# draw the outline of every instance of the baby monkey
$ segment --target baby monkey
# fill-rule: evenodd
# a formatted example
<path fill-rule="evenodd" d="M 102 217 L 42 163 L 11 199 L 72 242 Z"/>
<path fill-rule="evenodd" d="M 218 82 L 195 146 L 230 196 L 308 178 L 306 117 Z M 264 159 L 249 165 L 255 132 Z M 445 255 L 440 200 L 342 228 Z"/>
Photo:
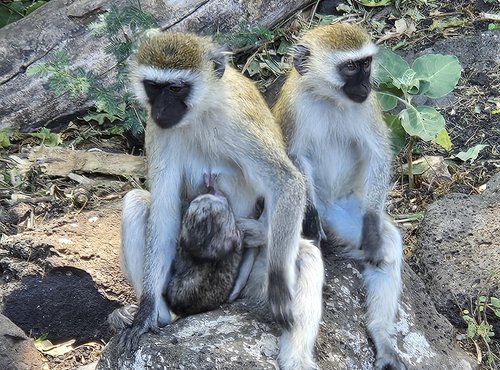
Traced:
<path fill-rule="evenodd" d="M 186 316 L 215 309 L 227 300 L 232 290 L 242 257 L 243 233 L 225 196 L 215 188 L 216 174 L 204 174 L 204 181 L 208 193 L 197 196 L 187 207 L 183 214 L 182 225 L 176 256 L 173 263 L 173 275 L 168 285 L 164 296 L 171 310 L 177 315 Z"/>
<path fill-rule="evenodd" d="M 183 208 L 180 234 L 172 269 L 172 277 L 167 287 L 164 298 L 172 312 L 181 317 L 197 314 L 215 309 L 227 301 L 233 301 L 241 289 L 235 294 L 233 290 L 243 254 L 243 248 L 256 248 L 265 245 L 265 232 L 263 223 L 258 220 L 263 209 L 262 200 L 256 204 L 255 219 L 249 218 L 236 219 L 225 195 L 217 190 L 215 184 L 218 175 L 205 173 L 203 177 L 207 193 L 199 195 Z M 128 305 L 116 310 L 109 316 L 108 320 L 113 327 L 118 330 L 131 325 L 134 316 L 137 310 L 137 305 Z M 248 273 L 243 273 L 243 279 L 248 279 Z M 244 285 L 245 281 L 236 284 Z M 248 252 L 254 254 L 255 249 Z M 241 273 L 237 280 L 242 279 Z"/>

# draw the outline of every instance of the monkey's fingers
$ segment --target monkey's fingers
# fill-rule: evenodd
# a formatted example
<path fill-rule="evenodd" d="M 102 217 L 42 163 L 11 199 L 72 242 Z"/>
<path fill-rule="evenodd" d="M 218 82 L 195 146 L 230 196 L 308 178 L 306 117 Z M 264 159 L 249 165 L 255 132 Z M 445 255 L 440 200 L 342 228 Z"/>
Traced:
<path fill-rule="evenodd" d="M 284 271 L 271 271 L 269 275 L 268 296 L 272 317 L 283 330 L 290 330 L 294 323 L 292 308 L 293 303 L 292 298 L 292 294 L 286 281 Z"/>

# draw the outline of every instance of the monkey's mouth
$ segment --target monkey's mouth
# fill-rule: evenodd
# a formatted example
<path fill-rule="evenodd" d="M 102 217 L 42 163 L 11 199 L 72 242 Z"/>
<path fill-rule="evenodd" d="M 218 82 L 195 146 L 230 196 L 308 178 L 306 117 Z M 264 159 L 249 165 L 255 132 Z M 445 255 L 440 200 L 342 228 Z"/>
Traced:
<path fill-rule="evenodd" d="M 362 103 L 367 99 L 368 95 L 369 94 L 351 94 L 347 96 L 353 101 L 357 103 Z"/>

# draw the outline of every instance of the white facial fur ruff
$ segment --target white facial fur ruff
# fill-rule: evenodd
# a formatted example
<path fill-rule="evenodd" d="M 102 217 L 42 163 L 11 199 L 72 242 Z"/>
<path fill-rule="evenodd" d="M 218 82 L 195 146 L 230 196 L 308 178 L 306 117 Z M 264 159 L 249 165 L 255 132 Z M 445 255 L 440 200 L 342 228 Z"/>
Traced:
<path fill-rule="evenodd" d="M 203 94 L 203 88 L 196 82 L 201 77 L 201 73 L 186 69 L 161 69 L 156 67 L 144 65 L 140 65 L 134 70 L 136 71 L 132 77 L 132 82 L 135 94 L 139 101 L 144 105 L 148 105 L 148 99 L 143 82 L 145 80 L 150 80 L 159 83 L 173 82 L 180 81 L 191 83 L 191 92 L 186 102 L 189 107 L 193 107 L 200 101 Z"/>

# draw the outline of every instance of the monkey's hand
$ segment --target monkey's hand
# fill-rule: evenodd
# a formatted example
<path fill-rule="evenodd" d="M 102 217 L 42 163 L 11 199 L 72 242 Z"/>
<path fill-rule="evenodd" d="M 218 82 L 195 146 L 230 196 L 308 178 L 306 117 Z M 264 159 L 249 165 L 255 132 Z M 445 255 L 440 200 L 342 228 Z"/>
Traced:
<path fill-rule="evenodd" d="M 363 221 L 361 241 L 361 248 L 364 253 L 364 257 L 365 261 L 375 266 L 379 266 L 383 263 L 385 255 L 382 246 L 382 226 L 381 222 L 382 222 L 380 215 L 374 211 L 368 210 L 363 217 Z"/>
<path fill-rule="evenodd" d="M 286 280 L 285 272 L 281 269 L 277 269 L 273 270 L 272 267 L 269 273 L 268 288 L 268 298 L 272 316 L 279 326 L 280 326 L 285 330 L 290 330 L 293 325 L 294 321 L 292 309 L 292 294 Z"/>
<path fill-rule="evenodd" d="M 254 219 L 248 218 L 241 218 L 237 220 L 238 229 L 243 233 L 243 242 L 247 248 L 255 248 L 267 245 L 267 231 L 265 227 L 263 222 Z"/>
<path fill-rule="evenodd" d="M 318 247 L 320 247 L 320 243 L 322 240 L 326 240 L 326 236 L 322 226 L 318 211 L 314 205 L 310 202 L 307 202 L 303 223 L 302 226 L 302 234 L 304 238 L 312 240 L 314 244 Z"/>
<path fill-rule="evenodd" d="M 125 329 L 121 332 L 118 345 L 121 353 L 123 354 L 132 355 L 138 348 L 140 339 L 145 332 L 152 331 L 157 333 L 159 329 L 158 324 L 158 314 L 154 308 L 154 305 L 152 297 L 150 299 L 142 297 L 139 308 L 135 316 L 131 327 Z"/>

